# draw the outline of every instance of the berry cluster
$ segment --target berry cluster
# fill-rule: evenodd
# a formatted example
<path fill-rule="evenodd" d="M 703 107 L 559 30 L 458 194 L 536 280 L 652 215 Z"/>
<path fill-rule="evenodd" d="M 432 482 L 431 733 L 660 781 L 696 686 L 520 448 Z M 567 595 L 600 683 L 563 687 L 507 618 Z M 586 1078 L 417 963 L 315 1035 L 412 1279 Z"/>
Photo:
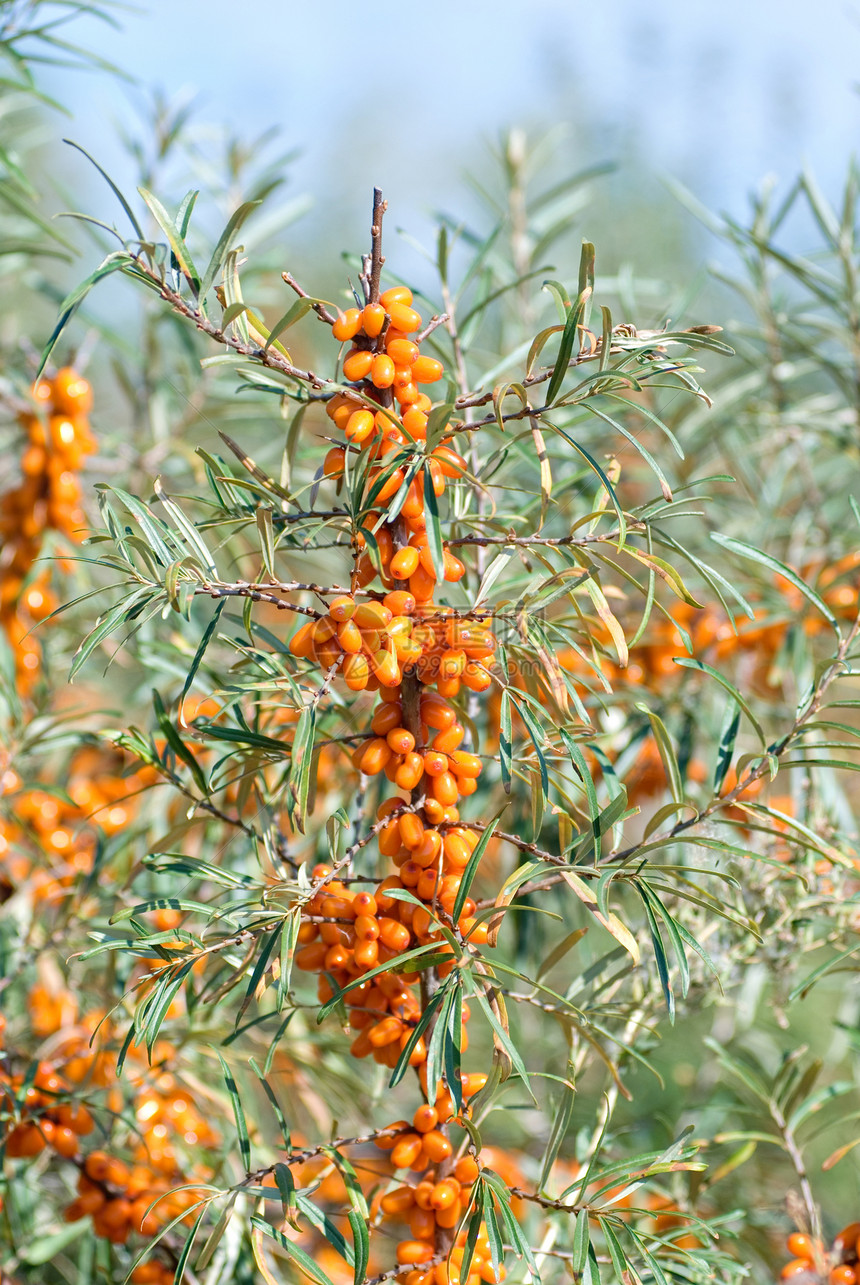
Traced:
<path fill-rule="evenodd" d="M 860 1280 L 860 1221 L 844 1227 L 836 1237 L 829 1252 L 811 1236 L 803 1232 L 792 1232 L 787 1239 L 787 1250 L 793 1257 L 783 1268 L 780 1275 L 781 1280 L 795 1282 L 799 1285 L 834 1285 L 857 1285 Z"/>
<path fill-rule="evenodd" d="M 65 798 L 50 790 L 35 787 L 25 788 L 16 772 L 10 768 L 0 774 L 0 798 L 8 803 L 8 816 L 0 816 L 0 901 L 4 900 L 4 893 L 27 884 L 35 901 L 54 905 L 70 894 L 78 878 L 92 870 L 99 838 L 93 822 L 102 833 L 110 835 L 122 831 L 133 815 L 130 799 L 149 778 L 145 768 L 131 776 L 122 774 L 123 761 L 112 755 L 107 757 L 99 750 L 83 747 L 74 754 L 67 771 Z"/>
<path fill-rule="evenodd" d="M 79 1152 L 79 1140 L 93 1131 L 94 1121 L 87 1107 L 70 1099 L 72 1084 L 59 1074 L 52 1063 L 44 1061 L 39 1063 L 33 1078 L 0 1070 L 0 1114 L 18 1120 L 5 1137 L 6 1154 L 11 1158 L 33 1157 L 49 1147 L 65 1158 L 74 1158 Z"/>
<path fill-rule="evenodd" d="M 41 650 L 30 630 L 58 606 L 50 587 L 48 570 L 33 572 L 46 530 L 54 530 L 75 543 L 86 520 L 80 505 L 81 491 L 77 476 L 86 455 L 94 451 L 95 443 L 87 418 L 92 406 L 92 392 L 89 383 L 70 367 L 64 367 L 51 380 L 40 380 L 32 390 L 39 411 L 20 416 L 27 435 L 27 445 L 21 460 L 22 480 L 0 498 L 0 624 L 14 649 L 18 688 L 25 693 L 32 689 L 40 668 Z"/>
<path fill-rule="evenodd" d="M 125 1243 L 133 1232 L 152 1237 L 168 1222 L 184 1214 L 199 1199 L 193 1188 L 174 1190 L 175 1184 L 149 1166 L 141 1164 L 130 1167 L 120 1159 L 100 1150 L 89 1152 L 84 1161 L 78 1183 L 78 1195 L 66 1209 L 65 1220 L 71 1222 L 91 1216 L 95 1234 L 114 1243 Z"/>
<path fill-rule="evenodd" d="M 174 1144 L 179 1141 L 190 1153 L 217 1145 L 220 1139 L 165 1064 L 175 1057 L 175 1048 L 165 1041 L 157 1041 L 152 1050 L 152 1066 L 145 1052 L 134 1043 L 128 1048 L 127 1078 L 134 1094 L 135 1134 L 126 1159 L 102 1149 L 81 1153 L 81 1140 L 95 1132 L 95 1115 L 104 1110 L 118 1118 L 127 1106 L 117 1083 L 117 1056 L 108 1045 L 116 1035 L 104 1013 L 94 1012 L 79 1018 L 74 996 L 64 989 L 39 982 L 29 991 L 30 1032 L 40 1039 L 50 1039 L 56 1051 L 53 1062 L 40 1061 L 34 1070 L 15 1072 L 11 1069 L 16 1059 L 10 1050 L 0 1066 L 0 1119 L 3 1123 L 5 1155 L 12 1160 L 33 1158 L 49 1148 L 78 1167 L 77 1195 L 64 1211 L 67 1223 L 90 1217 L 96 1236 L 122 1245 L 134 1234 L 149 1239 L 175 1218 L 183 1218 L 200 1197 L 181 1167 Z M 130 1280 L 157 1285 L 173 1285 L 174 1269 L 154 1260 L 138 1266 Z M 210 1177 L 201 1168 L 197 1180 Z"/>
<path fill-rule="evenodd" d="M 455 952 L 440 929 L 454 928 L 467 951 L 487 941 L 486 924 L 475 919 L 476 903 L 466 896 L 453 919 L 463 874 L 479 842 L 479 831 L 460 821 L 459 801 L 475 792 L 483 760 L 462 746 L 467 734 L 454 703 L 463 688 L 479 694 L 491 687 L 495 640 L 485 622 L 433 601 L 440 584 L 458 582 L 467 570 L 443 540 L 434 557 L 427 529 L 426 496 L 442 497 L 449 481 L 465 475 L 466 463 L 444 435 L 435 447 L 426 439 L 431 402 L 418 386 L 442 378 L 442 363 L 421 355 L 414 335 L 423 324 L 407 289 L 396 286 L 362 309 L 350 309 L 332 325 L 334 338 L 355 343 L 343 361 L 343 374 L 356 386 L 329 401 L 327 414 L 348 440 L 328 453 L 323 472 L 334 479 L 357 469 L 364 516 L 355 540 L 351 591 L 332 597 L 326 613 L 302 625 L 289 643 L 291 653 L 341 675 L 349 690 L 379 692 L 367 737 L 353 752 L 353 766 L 366 777 L 384 774 L 396 791 L 377 807 L 378 852 L 395 867 L 371 891 L 352 891 L 329 865 L 314 868 L 315 891 L 305 905 L 296 960 L 298 968 L 320 973 L 318 992 L 323 1002 L 343 987 L 355 1037 L 350 1051 L 393 1068 L 406 1052 L 427 1099 L 409 1122 L 397 1121 L 378 1140 L 396 1171 L 406 1169 L 422 1175 L 417 1187 L 402 1186 L 382 1197 L 382 1215 L 408 1225 L 411 1238 L 398 1243 L 397 1258 L 410 1285 L 457 1282 L 456 1230 L 468 1207 L 479 1166 L 470 1155 L 457 1156 L 448 1131 L 456 1110 L 447 1084 L 427 1086 L 425 1040 L 414 1036 L 423 1011 L 415 971 L 391 969 L 364 981 L 361 976 L 417 945 L 438 941 L 440 978 L 455 966 Z M 478 1248 L 468 1285 L 479 1285 L 490 1261 Z M 460 1087 L 464 1100 L 484 1085 L 485 1075 L 462 1075 Z M 468 1048 L 468 1007 L 463 1005 L 462 1050 Z M 396 517 L 376 510 L 397 495 Z M 396 895 L 406 889 L 421 905 Z M 418 1266 L 434 1260 L 429 1273 Z"/>

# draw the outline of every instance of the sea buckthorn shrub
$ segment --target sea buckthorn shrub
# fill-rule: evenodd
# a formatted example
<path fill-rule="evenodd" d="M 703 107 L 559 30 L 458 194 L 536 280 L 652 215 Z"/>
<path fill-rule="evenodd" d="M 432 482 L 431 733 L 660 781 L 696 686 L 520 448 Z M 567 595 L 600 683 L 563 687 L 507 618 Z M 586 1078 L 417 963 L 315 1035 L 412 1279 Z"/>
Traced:
<path fill-rule="evenodd" d="M 432 270 L 400 267 L 375 193 L 369 247 L 324 299 L 327 263 L 255 277 L 235 245 L 245 205 L 211 246 L 197 231 L 189 198 L 177 218 L 146 191 L 150 219 L 92 277 L 120 273 L 159 297 L 150 303 L 205 365 L 204 414 L 185 420 L 125 477 L 105 469 L 93 533 L 76 555 L 92 621 L 72 664 L 110 711 L 48 746 L 38 743 L 56 674 L 20 662 L 10 672 L 18 718 L 0 767 L 0 922 L 9 951 L 0 1086 L 3 1149 L 2 1270 L 18 1282 L 401 1282 L 405 1285 L 477 1285 L 504 1280 L 618 1282 L 854 1281 L 858 1274 L 850 1128 L 852 996 L 839 990 L 856 948 L 858 861 L 851 811 L 858 564 L 850 504 L 831 476 L 847 445 L 812 451 L 826 424 L 857 421 L 850 351 L 817 348 L 824 325 L 785 327 L 771 296 L 777 232 L 728 230 L 759 293 L 727 337 L 711 304 L 684 324 L 634 312 L 598 274 L 590 242 L 568 262 L 573 205 L 561 220 L 561 269 L 545 266 L 558 208 L 578 184 L 531 192 L 520 138 L 504 154 L 508 185 L 498 233 L 441 222 Z M 37 371 L 21 390 L 11 511 L 22 512 L 33 444 L 42 480 L 75 471 L 50 427 L 75 364 L 51 365 L 68 337 L 69 304 Z M 61 615 L 32 633 L 25 593 L 39 571 L 14 527 L 0 582 L 20 655 L 69 625 Z M 44 491 L 39 528 L 76 540 L 82 516 L 56 518 Z M 217 441 L 207 414 L 238 390 L 237 409 Z M 850 331 L 850 285 L 826 314 Z M 830 252 L 857 258 L 845 229 Z M 68 568 L 50 571 L 58 601 Z M 119 650 L 104 678 L 95 659 Z M 100 437 L 99 382 L 90 411 Z"/>

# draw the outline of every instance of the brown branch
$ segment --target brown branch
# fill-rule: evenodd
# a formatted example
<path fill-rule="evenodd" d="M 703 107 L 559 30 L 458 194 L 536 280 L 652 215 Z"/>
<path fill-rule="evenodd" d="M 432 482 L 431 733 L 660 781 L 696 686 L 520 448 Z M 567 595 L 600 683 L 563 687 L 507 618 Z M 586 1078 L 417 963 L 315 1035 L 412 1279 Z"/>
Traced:
<path fill-rule="evenodd" d="M 511 534 L 504 536 L 464 536 L 447 541 L 450 547 L 465 545 L 475 545 L 479 546 L 498 545 L 563 547 L 569 546 L 582 547 L 602 542 L 614 543 L 619 537 L 620 533 L 617 529 L 603 534 L 596 533 L 585 536 L 546 537 L 534 536 L 517 537 Z M 644 523 L 636 521 L 629 523 L 629 531 L 640 532 L 646 529 Z"/>
<path fill-rule="evenodd" d="M 538 858 L 556 864 L 563 860 L 561 857 L 543 850 L 533 843 L 529 843 L 518 836 L 495 829 L 493 837 L 512 844 L 520 850 Z M 474 820 L 456 823 L 457 826 L 466 825 L 471 828 L 482 832 L 492 828 L 490 824 Z M 456 827 L 451 823 L 444 823 L 440 828 L 445 830 Z M 487 904 L 495 904 L 491 902 Z"/>
<path fill-rule="evenodd" d="M 242 341 L 238 336 L 229 334 L 205 316 L 199 307 L 192 306 L 177 292 L 170 288 L 163 277 L 137 257 L 134 270 L 157 285 L 161 297 L 179 314 L 194 322 L 196 327 L 215 341 L 229 347 L 241 356 L 248 357 L 299 382 L 309 384 L 312 388 L 321 389 L 332 382 L 308 370 L 296 367 L 272 347 L 267 348 Z"/>
<path fill-rule="evenodd" d="M 419 345 L 440 326 L 448 322 L 449 316 L 447 312 L 438 315 L 434 314 L 427 325 L 415 338 L 415 342 Z"/>
<path fill-rule="evenodd" d="M 337 319 L 333 314 L 331 314 L 324 304 L 315 301 L 311 303 L 312 309 L 322 322 L 323 321 L 330 326 L 334 324 Z M 297 295 L 302 298 L 307 299 L 311 298 L 307 292 L 297 283 L 290 273 L 284 271 L 281 275 L 285 283 L 294 290 Z"/>
<path fill-rule="evenodd" d="M 258 591 L 252 584 L 240 584 L 219 585 L 207 583 L 195 587 L 195 596 L 208 596 L 214 599 L 220 599 L 233 596 L 247 598 L 255 602 L 263 602 L 280 610 L 286 610 L 318 619 L 327 613 L 280 599 L 276 594 Z"/>
<path fill-rule="evenodd" d="M 383 218 L 387 208 L 387 203 L 383 198 L 381 189 L 375 187 L 373 194 L 373 207 L 371 232 L 372 246 L 370 262 L 370 271 L 367 298 L 368 303 L 378 303 L 380 289 L 381 271 L 386 259 L 382 253 L 382 230 Z"/>
<path fill-rule="evenodd" d="M 285 1160 L 280 1162 L 290 1165 L 303 1163 L 332 1149 L 339 1150 L 343 1148 L 364 1145 L 375 1141 L 379 1138 L 395 1136 L 401 1130 L 395 1127 L 388 1126 L 383 1129 L 359 1136 L 336 1139 L 324 1144 L 289 1152 Z M 267 1176 L 274 1173 L 275 1164 L 247 1173 L 243 1179 L 229 1190 L 239 1191 L 248 1186 L 261 1182 Z M 277 1188 L 272 1188 L 272 1199 L 279 1198 Z"/>
<path fill-rule="evenodd" d="M 275 525 L 311 520 L 326 520 L 338 517 L 350 518 L 349 513 L 343 509 L 334 509 L 325 511 L 303 511 L 296 514 L 272 514 L 272 520 Z"/>
<path fill-rule="evenodd" d="M 665 344 L 658 343 L 662 332 L 637 332 L 631 327 L 623 325 L 618 327 L 613 335 L 609 351 L 610 355 L 665 349 Z M 459 396 L 455 402 L 455 410 L 485 405 L 492 401 L 494 392 L 484 393 L 480 391 Z M 602 354 L 602 337 L 598 337 L 594 348 L 571 357 L 568 363 L 568 369 L 599 360 Z M 520 382 L 527 388 L 547 382 L 552 376 L 554 368 L 548 368 L 537 374 L 525 376 Z M 705 327 L 694 327 L 683 333 L 695 334 L 704 332 Z M 679 339 L 671 339 L 671 343 L 684 343 Z M 492 423 L 493 419 L 488 419 L 485 423 Z"/>

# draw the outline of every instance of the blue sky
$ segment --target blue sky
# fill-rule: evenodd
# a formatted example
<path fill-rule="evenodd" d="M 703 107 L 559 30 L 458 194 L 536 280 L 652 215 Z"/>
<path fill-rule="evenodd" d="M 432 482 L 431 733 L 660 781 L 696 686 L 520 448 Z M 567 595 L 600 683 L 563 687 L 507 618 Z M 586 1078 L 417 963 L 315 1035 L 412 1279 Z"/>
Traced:
<path fill-rule="evenodd" d="M 746 194 L 768 172 L 787 181 L 804 162 L 811 165 L 832 194 L 860 135 L 860 0 L 716 0 L 660 0 L 435 0 L 428 5 L 313 0 L 247 3 L 223 0 L 143 0 L 123 18 L 122 33 L 89 21 L 77 28 L 77 38 L 168 93 L 195 92 L 203 118 L 226 122 L 245 135 L 279 123 L 285 143 L 302 149 L 295 187 L 312 193 L 326 208 L 335 201 L 348 231 L 364 226 L 369 185 L 378 182 L 406 222 L 437 206 L 440 192 L 455 193 L 464 168 L 505 125 L 567 125 L 585 161 L 636 152 L 648 171 L 679 175 L 710 205 L 741 212 Z M 64 101 L 76 100 L 74 120 L 57 127 L 121 170 L 115 126 L 132 122 L 135 92 L 103 78 L 50 74 Z"/>

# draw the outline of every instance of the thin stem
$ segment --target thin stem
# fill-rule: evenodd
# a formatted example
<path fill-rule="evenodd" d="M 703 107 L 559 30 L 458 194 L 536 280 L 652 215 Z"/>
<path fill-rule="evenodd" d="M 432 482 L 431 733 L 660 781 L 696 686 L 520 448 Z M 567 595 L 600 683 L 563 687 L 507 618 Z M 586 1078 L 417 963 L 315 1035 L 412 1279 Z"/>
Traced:
<path fill-rule="evenodd" d="M 372 248 L 371 253 L 368 303 L 378 303 L 380 289 L 381 273 L 385 260 L 382 250 L 382 227 L 384 214 L 387 209 L 387 203 L 383 198 L 381 189 L 374 187 L 371 234 Z"/>
<path fill-rule="evenodd" d="M 319 318 L 322 321 L 329 325 L 333 325 L 337 319 L 323 304 L 315 301 L 311 303 L 312 309 Z M 297 283 L 290 273 L 284 271 L 281 275 L 286 284 L 295 291 L 300 298 L 310 299 L 311 296 Z"/>

